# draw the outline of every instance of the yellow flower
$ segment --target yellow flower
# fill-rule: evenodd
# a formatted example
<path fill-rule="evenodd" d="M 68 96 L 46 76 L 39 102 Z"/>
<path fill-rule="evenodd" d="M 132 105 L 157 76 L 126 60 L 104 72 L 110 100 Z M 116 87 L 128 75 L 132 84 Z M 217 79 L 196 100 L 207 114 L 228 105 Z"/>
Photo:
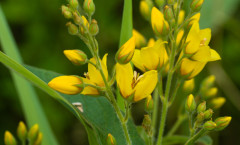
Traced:
<path fill-rule="evenodd" d="M 186 80 L 183 85 L 183 90 L 190 92 L 192 92 L 195 87 L 195 84 L 194 79 L 189 79 L 191 80 Z"/>
<path fill-rule="evenodd" d="M 85 76 L 87 77 L 82 79 L 84 83 L 84 84 L 88 84 L 95 85 L 101 87 L 105 87 L 105 84 L 101 75 L 100 71 L 93 65 L 89 63 L 88 64 L 88 72 Z M 98 95 L 99 93 L 97 89 L 86 85 L 81 93 L 81 94 L 88 95 Z M 107 62 L 107 55 L 106 53 L 101 61 L 101 65 L 103 70 L 104 75 L 108 81 L 108 77 Z M 94 64 L 96 64 L 96 62 L 95 58 L 91 58 L 90 61 Z"/>
<path fill-rule="evenodd" d="M 129 60 L 130 62 L 134 54 L 135 46 L 135 38 L 134 36 L 132 37 L 120 48 L 116 54 L 115 59 L 116 57 L 117 62 L 121 64 L 125 64 L 129 62 Z"/>
<path fill-rule="evenodd" d="M 89 28 L 89 23 L 85 16 L 82 16 L 83 24 L 85 26 L 88 28 Z M 80 29 L 81 34 L 84 34 L 85 33 L 84 30 L 83 26 L 81 26 Z"/>
<path fill-rule="evenodd" d="M 133 36 L 134 36 L 136 40 L 135 39 L 136 43 L 135 41 L 136 45 L 135 43 L 136 47 L 138 47 L 139 48 L 146 45 L 146 38 L 145 40 L 144 36 L 134 29 L 133 30 Z"/>
<path fill-rule="evenodd" d="M 86 55 L 83 51 L 79 50 L 64 50 L 64 54 L 72 63 L 77 65 L 81 65 L 85 64 L 87 60 L 87 56 Z"/>
<path fill-rule="evenodd" d="M 167 52 L 166 52 L 164 43 L 166 43 L 167 42 L 163 42 L 160 38 L 154 45 L 153 47 L 145 47 L 140 50 L 136 49 L 133 57 L 132 61 L 136 67 L 140 69 L 140 70 L 144 72 L 150 70 L 156 70 L 163 67 L 168 61 L 168 57 Z"/>
<path fill-rule="evenodd" d="M 212 99 L 210 102 L 210 103 L 213 108 L 214 109 L 218 109 L 222 107 L 226 101 L 227 100 L 223 97 L 219 97 Z"/>
<path fill-rule="evenodd" d="M 164 19 L 164 15 L 155 7 L 152 8 L 151 16 L 151 20 L 152 28 L 154 32 L 157 36 L 162 36 L 167 34 L 169 30 L 169 26 L 168 22 Z"/>
<path fill-rule="evenodd" d="M 195 23 L 197 22 L 198 23 L 200 19 L 201 14 L 199 13 L 196 14 L 190 18 L 190 23 L 189 21 L 188 28 L 189 28 Z"/>
<path fill-rule="evenodd" d="M 132 67 L 130 63 L 123 65 L 122 65 L 118 63 L 116 65 L 116 78 L 117 84 L 120 90 L 121 94 L 123 98 L 128 99 L 129 97 L 133 97 L 133 101 L 136 102 L 141 100 L 149 96 L 155 88 L 156 84 L 157 84 L 158 78 L 157 71 L 153 70 L 147 72 L 140 76 L 138 76 L 136 72 L 134 75 Z"/>
<path fill-rule="evenodd" d="M 16 139 L 14 137 L 9 131 L 5 131 L 4 137 L 4 141 L 5 145 L 17 145 Z"/>
<path fill-rule="evenodd" d="M 60 76 L 58 77 L 57 77 L 53 79 L 48 83 L 49 87 L 50 87 L 55 90 L 62 93 L 71 95 L 80 93 L 82 91 L 82 87 L 77 86 L 77 85 L 81 85 L 82 84 L 82 80 L 79 77 L 75 76 Z"/>

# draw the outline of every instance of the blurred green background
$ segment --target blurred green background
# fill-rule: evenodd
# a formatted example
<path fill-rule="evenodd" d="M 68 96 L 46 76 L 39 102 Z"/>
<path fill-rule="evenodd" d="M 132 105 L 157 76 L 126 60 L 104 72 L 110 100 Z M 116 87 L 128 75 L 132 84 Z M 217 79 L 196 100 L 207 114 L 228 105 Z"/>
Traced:
<path fill-rule="evenodd" d="M 61 5 L 67 2 L 64 0 L 0 0 L 0 2 L 13 34 L 25 63 L 37 67 L 55 71 L 64 74 L 72 74 L 81 75 L 88 70 L 86 65 L 79 67 L 73 65 L 66 59 L 62 53 L 64 49 L 81 49 L 88 54 L 90 54 L 83 42 L 76 37 L 69 35 L 65 25 L 67 21 L 62 15 L 60 9 Z M 220 90 L 219 95 L 226 97 L 227 102 L 217 113 L 222 116 L 229 115 L 233 117 L 231 124 L 223 131 L 213 135 L 214 140 L 214 144 L 224 145 L 229 144 L 239 144 L 240 118 L 240 56 L 240 7 L 239 0 L 211 0 L 204 3 L 201 16 L 201 28 L 211 27 L 213 31 L 213 37 L 211 41 L 211 47 L 219 52 L 222 58 L 220 62 L 208 65 L 204 71 L 196 79 L 201 80 L 208 75 L 213 73 L 218 75 L 217 80 Z M 99 23 L 100 31 L 97 37 L 101 51 L 100 52 L 102 57 L 104 53 L 109 53 L 108 58 L 108 64 L 110 69 L 114 61 L 114 54 L 118 48 L 118 42 L 120 34 L 123 0 L 95 0 L 96 10 L 94 17 Z M 74 116 L 60 104 L 41 91 L 37 89 L 42 105 L 54 132 L 61 145 L 87 145 L 88 143 L 86 134 L 84 128 Z M 0 65 L 0 112 L 1 116 L 0 123 L 0 144 L 3 144 L 4 131 L 8 130 L 15 132 L 18 122 L 22 120 L 25 121 L 20 102 L 9 72 L 3 65 Z M 153 35 L 150 25 L 140 16 L 139 9 L 139 0 L 133 0 L 133 19 L 134 27 L 142 33 L 148 38 Z M 141 103 L 134 106 L 135 121 L 137 125 L 142 122 L 143 111 Z M 167 129 L 169 129 L 176 118 L 170 113 Z M 227 76 L 221 75 L 222 71 L 226 72 Z"/>

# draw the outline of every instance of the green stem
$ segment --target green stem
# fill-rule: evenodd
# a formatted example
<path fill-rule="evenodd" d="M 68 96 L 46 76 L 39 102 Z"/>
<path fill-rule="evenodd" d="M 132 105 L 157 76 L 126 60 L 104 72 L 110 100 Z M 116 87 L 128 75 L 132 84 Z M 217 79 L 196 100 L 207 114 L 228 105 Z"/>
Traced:
<path fill-rule="evenodd" d="M 154 130 L 158 127 L 156 127 L 157 125 L 157 121 L 158 109 L 159 101 L 158 92 L 158 88 L 156 87 L 154 91 L 154 106 L 152 116 L 152 125 L 151 123 L 153 132 L 152 136 L 155 136 L 156 131 Z M 154 142 L 153 138 L 151 141 L 152 142 Z"/>
<path fill-rule="evenodd" d="M 161 72 L 159 72 L 158 77 L 159 80 L 157 81 L 159 82 L 158 85 L 158 90 L 159 96 L 162 102 L 163 102 L 164 98 L 163 93 L 163 87 L 162 76 Z"/>
<path fill-rule="evenodd" d="M 188 140 L 185 144 L 186 145 L 191 145 L 195 143 L 195 141 L 196 141 L 203 135 L 207 132 L 206 130 L 202 129 L 200 131 Z"/>
<path fill-rule="evenodd" d="M 187 115 L 186 114 L 184 115 L 180 115 L 178 118 L 178 119 L 175 123 L 171 129 L 168 133 L 167 136 L 172 136 L 177 130 L 184 120 L 185 121 L 187 119 Z"/>
<path fill-rule="evenodd" d="M 125 105 L 126 111 L 124 119 L 124 122 L 127 122 L 129 117 L 129 113 L 130 109 L 129 110 L 130 105 L 127 101 Z"/>
<path fill-rule="evenodd" d="M 181 79 L 177 79 L 176 85 L 174 89 L 174 91 L 171 98 L 170 99 L 169 104 L 169 108 L 171 106 L 176 97 L 178 90 L 181 85 L 183 81 Z"/>
<path fill-rule="evenodd" d="M 193 125 L 192 126 L 193 122 L 193 114 L 191 112 L 189 115 L 189 126 L 190 136 L 191 138 L 194 134 Z"/>

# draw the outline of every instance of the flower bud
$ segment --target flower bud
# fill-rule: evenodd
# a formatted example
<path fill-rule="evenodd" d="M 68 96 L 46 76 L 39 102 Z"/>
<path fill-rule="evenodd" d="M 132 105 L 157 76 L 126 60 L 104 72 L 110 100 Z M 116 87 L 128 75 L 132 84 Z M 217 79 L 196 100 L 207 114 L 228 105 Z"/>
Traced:
<path fill-rule="evenodd" d="M 211 88 L 204 93 L 203 96 L 205 99 L 209 99 L 215 97 L 217 95 L 218 89 L 216 87 L 212 87 L 214 88 Z"/>
<path fill-rule="evenodd" d="M 150 95 L 146 98 L 145 103 L 145 111 L 148 112 L 152 112 L 154 104 L 153 100 L 151 95 Z"/>
<path fill-rule="evenodd" d="M 143 17 L 147 20 L 149 21 L 151 16 L 151 10 L 153 6 L 153 4 L 151 0 L 141 0 L 140 5 L 140 12 Z"/>
<path fill-rule="evenodd" d="M 216 131 L 218 131 L 222 130 L 228 126 L 232 118 L 233 117 L 227 116 L 225 117 L 220 117 L 215 120 L 216 126 L 217 124 L 216 129 Z"/>
<path fill-rule="evenodd" d="M 83 21 L 82 25 L 86 26 L 88 30 L 89 28 L 89 23 L 85 16 L 82 16 L 82 21 Z M 84 26 L 80 26 L 80 33 L 83 35 L 86 33 L 84 28 L 82 27 Z"/>
<path fill-rule="evenodd" d="M 155 43 L 155 42 L 154 38 L 150 38 L 148 42 L 147 47 L 153 47 Z"/>
<path fill-rule="evenodd" d="M 76 35 L 78 32 L 78 27 L 70 22 L 69 21 L 66 25 L 68 28 L 69 33 L 72 35 Z"/>
<path fill-rule="evenodd" d="M 215 80 L 215 76 L 213 75 L 211 75 L 209 76 L 203 80 L 201 85 L 201 89 L 206 89 L 211 88 L 214 84 Z"/>
<path fill-rule="evenodd" d="M 107 145 L 116 145 L 116 141 L 114 137 L 109 133 L 107 137 Z"/>
<path fill-rule="evenodd" d="M 165 0 L 155 0 L 156 3 L 158 7 L 162 7 L 165 3 Z"/>
<path fill-rule="evenodd" d="M 95 10 L 95 5 L 93 1 L 94 0 L 84 0 L 83 6 L 84 10 L 88 15 L 88 16 L 92 16 L 94 14 Z"/>
<path fill-rule="evenodd" d="M 210 101 L 210 104 L 213 109 L 218 109 L 222 107 L 226 101 L 227 100 L 223 97 L 217 97 L 219 98 L 215 98 Z"/>
<path fill-rule="evenodd" d="M 82 19 L 81 18 L 77 13 L 78 12 L 73 12 L 73 19 L 75 23 L 75 24 L 80 25 L 82 23 Z"/>
<path fill-rule="evenodd" d="M 194 79 L 189 79 L 191 80 L 186 80 L 183 85 L 183 90 L 187 92 L 192 92 L 195 86 Z"/>
<path fill-rule="evenodd" d="M 43 136 L 41 132 L 39 132 L 38 136 L 35 142 L 34 141 L 34 145 L 41 145 L 42 141 L 42 136 Z"/>
<path fill-rule="evenodd" d="M 5 145 L 17 145 L 16 139 L 14 137 L 9 131 L 5 131 L 4 137 L 4 141 Z"/>
<path fill-rule="evenodd" d="M 61 76 L 57 77 L 51 80 L 48 84 L 51 88 L 59 92 L 66 94 L 72 95 L 80 93 L 83 90 L 84 86 L 83 82 L 80 77 L 74 76 Z"/>
<path fill-rule="evenodd" d="M 152 8 L 151 16 L 151 20 L 152 28 L 155 34 L 160 37 L 163 36 L 167 35 L 169 31 L 169 25 L 168 23 L 164 18 L 163 14 L 155 7 Z"/>
<path fill-rule="evenodd" d="M 204 112 L 206 109 L 206 101 L 204 101 L 198 105 L 197 110 L 198 113 Z"/>
<path fill-rule="evenodd" d="M 73 9 L 77 9 L 79 5 L 78 0 L 69 0 L 69 4 Z"/>
<path fill-rule="evenodd" d="M 191 93 L 187 98 L 185 105 L 185 109 L 189 112 L 193 112 L 196 108 L 196 103 L 193 95 Z"/>
<path fill-rule="evenodd" d="M 184 10 L 180 10 L 178 18 L 178 25 L 182 24 L 185 18 L 185 11 Z"/>
<path fill-rule="evenodd" d="M 208 121 L 204 123 L 203 128 L 206 130 L 210 131 L 216 128 L 216 126 L 217 126 L 215 122 L 212 121 Z"/>
<path fill-rule="evenodd" d="M 21 121 L 20 120 L 17 130 L 17 135 L 18 137 L 21 141 L 25 141 L 27 137 L 27 129 L 25 124 Z"/>
<path fill-rule="evenodd" d="M 204 119 L 204 114 L 205 113 L 201 112 L 197 115 L 196 119 L 196 123 L 200 124 L 204 121 L 205 117 Z"/>
<path fill-rule="evenodd" d="M 196 14 L 189 19 L 187 23 L 186 21 L 186 26 L 184 26 L 188 29 L 190 29 L 191 28 L 193 24 L 197 22 L 198 23 L 200 19 L 200 13 L 198 13 Z"/>
<path fill-rule="evenodd" d="M 142 126 L 147 134 L 150 135 L 152 133 L 151 124 L 151 119 L 149 115 L 144 115 L 144 120 L 143 118 Z"/>
<path fill-rule="evenodd" d="M 31 143 L 33 143 L 37 140 L 39 132 L 39 128 L 38 124 L 35 124 L 35 125 L 31 127 L 28 133 L 28 137 Z"/>
<path fill-rule="evenodd" d="M 118 52 L 117 52 L 115 57 L 118 63 L 122 64 L 126 64 L 131 61 L 132 58 L 134 54 L 135 48 L 135 38 L 134 36 L 132 37 L 120 48 L 119 48 Z"/>
<path fill-rule="evenodd" d="M 64 5 L 61 6 L 62 13 L 66 19 L 71 19 L 72 18 L 72 14 L 69 8 L 70 7 L 68 7 Z"/>
<path fill-rule="evenodd" d="M 213 111 L 212 109 L 209 109 L 205 111 L 204 114 L 204 119 L 208 120 L 209 119 L 212 117 Z"/>
<path fill-rule="evenodd" d="M 170 21 L 170 20 L 174 19 L 174 15 L 172 10 L 167 4 L 164 8 L 164 17 L 169 23 Z"/>
<path fill-rule="evenodd" d="M 141 47 L 146 45 L 146 40 L 143 35 L 138 32 L 137 30 L 133 29 L 133 33 L 132 31 L 134 38 L 135 36 L 135 43 L 136 47 L 141 48 Z"/>
<path fill-rule="evenodd" d="M 79 50 L 64 50 L 64 54 L 73 64 L 77 65 L 81 65 L 85 64 L 87 60 L 87 56 L 83 51 Z"/>
<path fill-rule="evenodd" d="M 89 29 L 90 33 L 94 36 L 98 34 L 99 30 L 98 24 L 96 20 L 94 19 L 92 19 Z"/>
<path fill-rule="evenodd" d="M 167 2 L 169 5 L 173 5 L 175 2 L 175 0 L 167 0 Z"/>
<path fill-rule="evenodd" d="M 193 12 L 199 12 L 201 10 L 203 2 L 205 1 L 203 0 L 193 0 L 191 4 L 191 8 Z"/>

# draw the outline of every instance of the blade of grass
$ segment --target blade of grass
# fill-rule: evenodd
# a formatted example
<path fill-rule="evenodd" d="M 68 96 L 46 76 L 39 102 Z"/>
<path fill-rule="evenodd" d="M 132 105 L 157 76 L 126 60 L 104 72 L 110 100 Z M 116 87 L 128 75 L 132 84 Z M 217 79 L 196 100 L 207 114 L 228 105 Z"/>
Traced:
<path fill-rule="evenodd" d="M 124 4 L 122 20 L 121 30 L 120 35 L 120 39 L 119 48 L 132 37 L 133 24 L 132 19 L 132 0 L 124 0 Z M 124 101 L 119 92 L 119 91 L 118 89 L 117 101 L 118 105 L 122 111 L 125 110 L 124 103 Z"/>
<path fill-rule="evenodd" d="M 19 97 L 27 123 L 29 127 L 36 123 L 38 123 L 41 131 L 44 135 L 43 142 L 43 144 L 48 145 L 58 145 L 58 143 L 53 133 L 39 101 L 36 93 L 33 88 L 26 80 L 21 77 L 16 73 L 12 71 L 11 70 L 11 74 L 18 93 Z M 23 62 L 19 53 L 16 45 L 5 18 L 2 10 L 0 5 L 0 41 L 3 49 L 6 54 L 15 59 L 15 60 L 20 63 L 24 63 Z"/>

